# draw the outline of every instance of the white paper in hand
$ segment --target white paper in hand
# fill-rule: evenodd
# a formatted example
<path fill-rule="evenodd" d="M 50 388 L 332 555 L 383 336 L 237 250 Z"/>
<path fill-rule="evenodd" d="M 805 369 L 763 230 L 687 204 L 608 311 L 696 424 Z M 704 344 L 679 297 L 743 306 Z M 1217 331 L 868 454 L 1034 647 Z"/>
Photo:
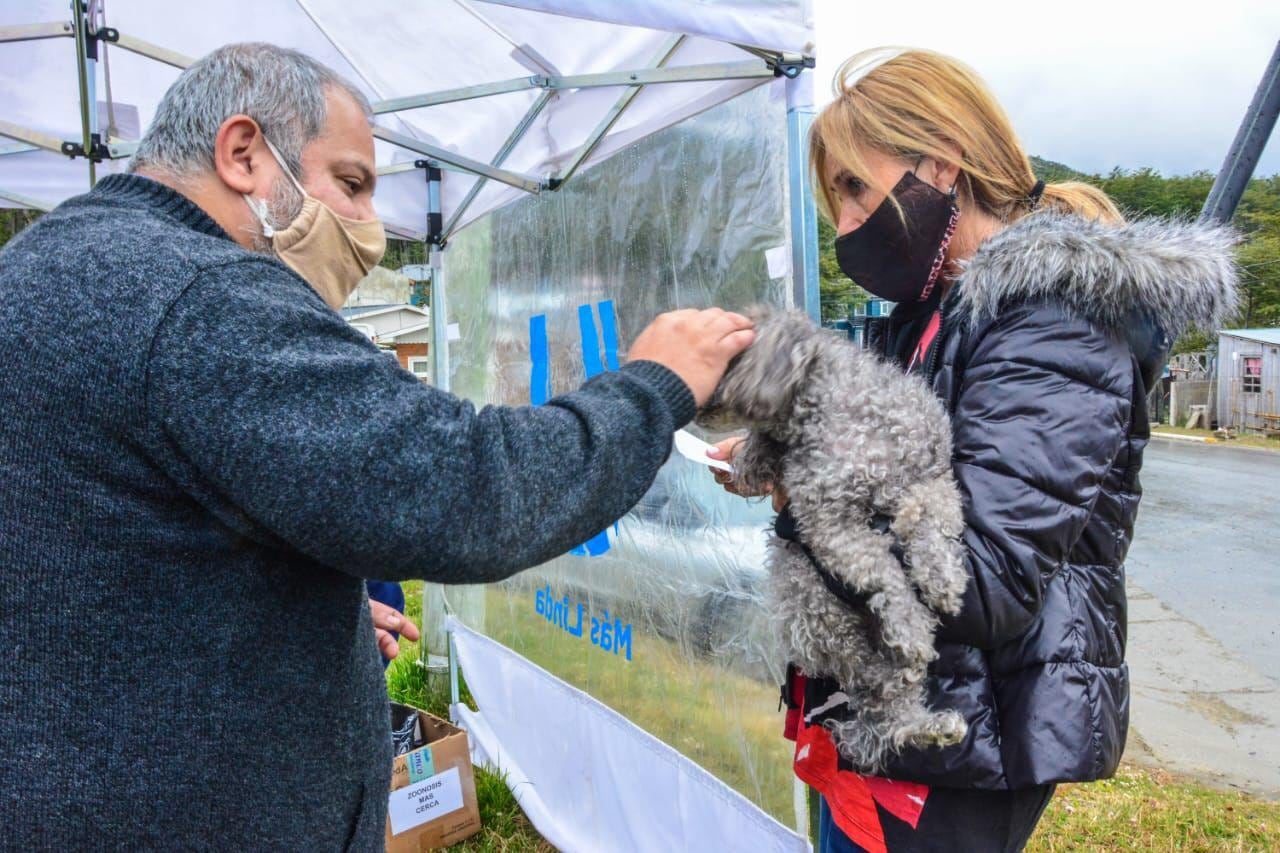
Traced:
<path fill-rule="evenodd" d="M 714 446 L 705 442 L 682 428 L 674 433 L 674 447 L 680 454 L 697 463 L 732 473 L 733 469 L 727 462 L 710 458 L 707 454 Z"/>

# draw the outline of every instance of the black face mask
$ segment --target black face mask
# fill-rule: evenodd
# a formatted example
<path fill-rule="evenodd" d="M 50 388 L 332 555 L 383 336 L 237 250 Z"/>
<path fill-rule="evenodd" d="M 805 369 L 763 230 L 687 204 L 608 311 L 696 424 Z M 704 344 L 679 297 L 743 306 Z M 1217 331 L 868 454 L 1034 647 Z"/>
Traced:
<path fill-rule="evenodd" d="M 888 198 L 878 206 L 859 228 L 835 240 L 836 258 L 842 272 L 873 295 L 897 303 L 926 302 L 933 293 L 945 259 L 945 251 L 953 235 L 959 215 L 954 193 L 947 194 L 920 180 L 908 171 L 892 190 L 892 195 L 901 207 L 902 217 Z"/>

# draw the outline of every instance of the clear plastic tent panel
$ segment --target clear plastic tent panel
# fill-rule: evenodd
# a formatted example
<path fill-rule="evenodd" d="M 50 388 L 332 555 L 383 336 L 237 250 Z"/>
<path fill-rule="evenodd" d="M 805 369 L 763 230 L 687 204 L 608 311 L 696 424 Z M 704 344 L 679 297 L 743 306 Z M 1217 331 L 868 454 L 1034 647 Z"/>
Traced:
<path fill-rule="evenodd" d="M 561 191 L 504 208 L 463 230 L 444 253 L 450 318 L 460 323 L 461 337 L 451 348 L 452 389 L 478 403 L 524 404 L 573 389 L 596 371 L 615 368 L 633 338 L 658 313 L 675 308 L 719 306 L 736 310 L 758 302 L 790 305 L 790 271 L 775 262 L 787 253 L 786 109 L 781 84 L 763 87 L 675 127 L 669 128 L 593 167 Z M 778 694 L 782 668 L 772 649 L 762 597 L 766 532 L 773 516 L 769 506 L 727 495 L 703 467 L 674 453 L 639 507 L 580 549 L 498 586 L 445 591 L 462 619 L 607 704 L 693 759 L 785 823 L 794 821 L 789 743 L 782 738 Z"/>

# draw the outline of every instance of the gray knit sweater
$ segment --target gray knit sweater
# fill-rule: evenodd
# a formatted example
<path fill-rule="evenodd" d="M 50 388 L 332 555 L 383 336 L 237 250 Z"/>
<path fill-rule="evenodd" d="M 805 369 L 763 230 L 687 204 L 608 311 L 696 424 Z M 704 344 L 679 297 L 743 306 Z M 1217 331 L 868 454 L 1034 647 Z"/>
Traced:
<path fill-rule="evenodd" d="M 329 309 L 304 281 L 278 262 L 243 250 L 187 198 L 141 176 L 113 176 L 39 220 L 0 253 L 0 794 L 0 847 L 368 850 L 382 847 L 391 758 L 385 689 L 361 578 L 424 578 L 450 583 L 494 581 L 558 555 L 605 528 L 642 496 L 669 452 L 671 433 L 693 417 L 694 398 L 676 375 L 656 363 L 633 362 L 539 408 L 476 408 L 418 382 Z"/>

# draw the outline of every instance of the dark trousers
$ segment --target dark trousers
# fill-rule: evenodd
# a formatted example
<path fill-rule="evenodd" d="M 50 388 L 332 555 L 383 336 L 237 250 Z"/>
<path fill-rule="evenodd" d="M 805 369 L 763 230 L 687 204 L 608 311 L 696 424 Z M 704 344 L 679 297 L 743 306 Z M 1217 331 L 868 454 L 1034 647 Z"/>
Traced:
<path fill-rule="evenodd" d="M 888 853 L 935 853 L 967 851 L 978 853 L 1017 853 L 1025 847 L 1054 792 L 1054 784 L 1016 791 L 969 790 L 936 788 L 930 791 L 916 829 L 877 806 Z M 826 800 L 821 798 L 819 814 L 820 843 L 817 853 L 867 853 L 864 849 L 845 836 L 835 824 Z"/>

